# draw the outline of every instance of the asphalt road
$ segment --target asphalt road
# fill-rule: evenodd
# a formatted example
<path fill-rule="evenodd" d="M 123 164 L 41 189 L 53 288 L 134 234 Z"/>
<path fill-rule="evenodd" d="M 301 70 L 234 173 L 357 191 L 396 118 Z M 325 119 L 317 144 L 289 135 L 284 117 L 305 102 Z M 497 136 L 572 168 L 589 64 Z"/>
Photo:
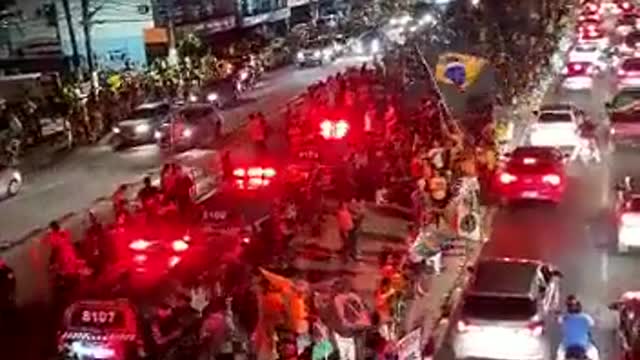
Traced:
<path fill-rule="evenodd" d="M 640 271 L 637 254 L 621 255 L 614 253 L 614 239 L 611 235 L 612 213 L 612 179 L 628 172 L 638 173 L 637 164 L 640 160 L 640 152 L 625 153 L 605 154 L 604 164 L 586 169 L 573 165 L 568 167 L 571 177 L 568 196 L 564 202 L 556 207 L 546 204 L 527 204 L 500 209 L 495 217 L 492 237 L 485 250 L 491 255 L 541 259 L 555 264 L 564 274 L 561 284 L 561 295 L 563 300 L 568 294 L 575 294 L 582 300 L 585 310 L 595 318 L 597 324 L 594 335 L 602 359 L 619 359 L 618 345 L 614 336 L 616 321 L 615 313 L 608 310 L 607 305 L 618 298 L 624 291 L 640 289 Z M 611 87 L 613 76 L 607 75 L 599 80 L 592 93 L 560 93 L 551 88 L 545 98 L 546 103 L 570 101 L 583 108 L 592 119 L 606 129 L 608 121 L 605 115 L 604 104 L 612 95 Z M 551 324 L 549 334 L 554 355 L 560 340 L 557 325 Z M 436 359 L 454 359 L 448 340 Z"/>
<path fill-rule="evenodd" d="M 16 239 L 23 236 L 34 228 L 45 225 L 50 221 L 67 213 L 86 207 L 97 197 L 111 194 L 118 184 L 137 180 L 145 173 L 159 167 L 162 161 L 156 145 L 142 146 L 116 153 L 107 144 L 79 149 L 47 168 L 28 174 L 24 187 L 19 195 L 13 198 L 0 202 L 0 241 Z M 346 66 L 360 63 L 363 59 L 351 58 L 344 58 L 329 66 L 301 69 L 290 67 L 267 74 L 264 81 L 255 90 L 245 94 L 242 106 L 223 112 L 226 132 L 241 126 L 249 113 L 258 110 L 268 115 L 276 113 L 287 101 L 303 91 L 308 85 L 338 71 Z"/>

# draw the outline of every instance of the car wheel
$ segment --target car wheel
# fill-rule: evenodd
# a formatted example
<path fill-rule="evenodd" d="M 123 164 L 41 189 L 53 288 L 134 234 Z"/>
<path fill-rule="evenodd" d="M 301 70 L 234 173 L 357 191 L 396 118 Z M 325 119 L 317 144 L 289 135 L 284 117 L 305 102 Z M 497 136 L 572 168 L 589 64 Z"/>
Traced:
<path fill-rule="evenodd" d="M 14 179 L 12 180 L 11 180 L 7 187 L 7 196 L 11 197 L 16 195 L 19 191 L 21 187 L 21 185 L 19 181 L 15 179 Z"/>

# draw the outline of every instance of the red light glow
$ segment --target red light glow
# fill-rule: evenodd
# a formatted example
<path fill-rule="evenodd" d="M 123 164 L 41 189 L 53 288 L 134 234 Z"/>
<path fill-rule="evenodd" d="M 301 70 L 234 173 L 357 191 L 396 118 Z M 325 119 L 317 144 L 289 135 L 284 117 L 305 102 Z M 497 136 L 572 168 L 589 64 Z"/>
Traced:
<path fill-rule="evenodd" d="M 349 128 L 349 123 L 344 120 L 340 120 L 336 121 L 324 120 L 320 125 L 320 133 L 323 138 L 328 140 L 333 139 L 339 140 L 344 138 L 348 134 Z"/>
<path fill-rule="evenodd" d="M 555 174 L 548 174 L 550 175 L 545 175 L 543 178 L 543 182 L 547 183 L 554 186 L 557 186 L 561 184 L 561 177 Z"/>
<path fill-rule="evenodd" d="M 238 169 L 234 169 L 233 174 L 234 176 L 239 177 L 243 177 L 247 174 L 246 173 L 245 169 L 241 168 L 236 168 Z"/>
<path fill-rule="evenodd" d="M 133 250 L 139 251 L 143 251 L 149 248 L 151 244 L 151 243 L 145 240 L 141 239 L 137 240 L 136 240 L 131 243 L 130 242 L 129 248 Z"/>
<path fill-rule="evenodd" d="M 626 76 L 626 71 L 622 69 L 620 69 L 617 74 L 622 77 Z"/>
<path fill-rule="evenodd" d="M 327 121 L 323 121 L 320 125 L 321 131 L 321 135 L 324 139 L 328 139 L 332 138 L 333 127 L 333 123 L 331 121 L 325 120 Z"/>

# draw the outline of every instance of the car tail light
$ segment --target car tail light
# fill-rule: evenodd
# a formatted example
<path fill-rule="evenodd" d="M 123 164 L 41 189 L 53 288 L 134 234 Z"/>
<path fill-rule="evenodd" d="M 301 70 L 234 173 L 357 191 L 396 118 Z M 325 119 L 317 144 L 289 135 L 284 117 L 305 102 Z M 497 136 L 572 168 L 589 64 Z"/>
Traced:
<path fill-rule="evenodd" d="M 234 169 L 233 174 L 234 176 L 238 177 L 242 177 L 246 176 L 246 172 L 245 169 L 239 168 L 238 169 Z"/>
<path fill-rule="evenodd" d="M 596 12 L 598 9 L 596 5 L 592 4 L 590 4 L 587 8 L 588 10 L 592 12 Z"/>
<path fill-rule="evenodd" d="M 561 177 L 555 174 L 548 174 L 543 177 L 543 182 L 555 186 L 557 186 L 561 184 Z"/>
<path fill-rule="evenodd" d="M 275 177 L 276 173 L 275 169 L 271 168 L 264 168 L 263 171 L 263 177 L 270 178 Z"/>
<path fill-rule="evenodd" d="M 627 10 L 631 8 L 631 4 L 629 2 L 625 2 L 621 3 L 621 9 Z"/>
<path fill-rule="evenodd" d="M 169 258 L 168 265 L 168 266 L 172 268 L 176 266 L 181 260 L 181 257 L 177 256 L 172 256 Z"/>
<path fill-rule="evenodd" d="M 172 249 L 176 252 L 181 252 L 185 251 L 189 248 L 189 244 L 186 241 L 182 240 L 175 240 L 172 244 Z"/>
<path fill-rule="evenodd" d="M 346 121 L 342 120 L 339 120 L 335 125 L 335 137 L 336 139 L 340 139 L 344 138 L 347 134 L 349 129 L 349 125 Z"/>
<path fill-rule="evenodd" d="M 502 173 L 499 179 L 502 184 L 510 184 L 516 181 L 517 179 L 517 177 L 511 174 L 507 173 Z"/>
<path fill-rule="evenodd" d="M 527 329 L 533 337 L 534 336 L 540 336 L 543 334 L 544 330 L 544 322 L 542 321 L 532 321 L 534 322 L 530 322 L 527 326 Z"/>
<path fill-rule="evenodd" d="M 244 244 L 249 244 L 250 242 L 250 237 L 246 236 L 242 238 L 241 242 Z"/>
<path fill-rule="evenodd" d="M 469 324 L 467 321 L 463 320 L 459 320 L 457 324 L 457 330 L 462 333 L 471 331 L 479 329 L 479 327 Z"/>
<path fill-rule="evenodd" d="M 137 263 L 142 263 L 146 262 L 148 258 L 147 257 L 145 254 L 138 254 L 134 256 L 133 260 Z"/>
<path fill-rule="evenodd" d="M 618 76 L 622 77 L 626 76 L 626 71 L 622 69 L 619 69 L 617 73 Z"/>
<path fill-rule="evenodd" d="M 323 138 L 328 140 L 333 139 L 343 139 L 348 133 L 349 129 L 349 125 L 347 121 L 343 120 L 334 121 L 326 120 L 320 123 L 320 133 Z"/>
<path fill-rule="evenodd" d="M 151 245 L 151 243 L 145 240 L 139 239 L 140 240 L 136 240 L 131 243 L 130 242 L 129 248 L 133 250 L 142 251 L 148 249 Z"/>

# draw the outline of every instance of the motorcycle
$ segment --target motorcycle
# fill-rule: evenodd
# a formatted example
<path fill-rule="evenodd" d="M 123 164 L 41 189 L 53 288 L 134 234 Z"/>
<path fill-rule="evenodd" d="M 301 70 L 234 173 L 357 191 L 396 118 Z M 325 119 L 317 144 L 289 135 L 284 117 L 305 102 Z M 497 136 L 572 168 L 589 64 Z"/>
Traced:
<path fill-rule="evenodd" d="M 599 360 L 599 352 L 595 345 L 593 344 L 587 349 L 581 346 L 571 346 L 565 349 L 561 343 L 559 347 L 557 353 L 556 360 Z"/>

